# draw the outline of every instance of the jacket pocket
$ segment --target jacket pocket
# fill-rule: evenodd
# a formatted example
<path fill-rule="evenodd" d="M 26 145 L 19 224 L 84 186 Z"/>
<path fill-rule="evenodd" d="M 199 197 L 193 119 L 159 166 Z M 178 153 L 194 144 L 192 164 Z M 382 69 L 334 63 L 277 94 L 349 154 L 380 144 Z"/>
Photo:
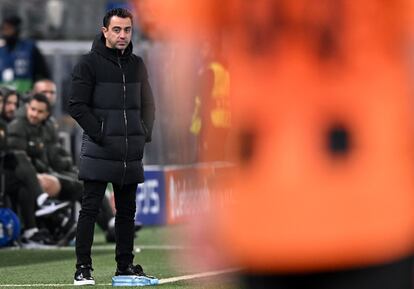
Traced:
<path fill-rule="evenodd" d="M 98 125 L 97 130 L 92 134 L 93 133 L 89 134 L 88 135 L 93 142 L 100 145 L 102 142 L 104 138 L 105 128 L 105 121 L 103 117 L 99 117 L 98 121 L 97 119 Z"/>
<path fill-rule="evenodd" d="M 105 138 L 106 132 L 106 121 L 105 117 L 100 117 L 99 120 L 100 129 L 99 132 L 98 144 L 102 144 Z"/>

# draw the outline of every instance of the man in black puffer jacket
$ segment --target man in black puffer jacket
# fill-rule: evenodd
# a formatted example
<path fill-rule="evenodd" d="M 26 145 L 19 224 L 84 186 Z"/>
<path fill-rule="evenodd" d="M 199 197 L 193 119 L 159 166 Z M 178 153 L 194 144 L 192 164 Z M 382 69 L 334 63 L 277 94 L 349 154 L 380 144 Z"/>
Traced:
<path fill-rule="evenodd" d="M 85 181 L 76 239 L 76 251 L 77 259 L 74 285 L 94 284 L 95 282 L 91 274 L 92 269 L 91 250 L 95 222 L 108 181 L 113 184 L 115 197 L 116 257 L 117 266 L 116 275 L 145 275 L 140 266 L 133 266 L 134 219 L 136 206 L 135 200 L 137 184 L 144 181 L 142 160 L 145 143 L 151 141 L 151 135 L 154 119 L 154 102 L 145 66 L 141 58 L 133 54 L 131 41 L 132 27 L 132 15 L 128 10 L 117 8 L 107 12 L 103 20 L 102 33 L 94 41 L 91 52 L 83 57 L 73 70 L 71 91 L 69 103 L 69 112 L 84 130 L 79 167 L 79 178 Z"/>

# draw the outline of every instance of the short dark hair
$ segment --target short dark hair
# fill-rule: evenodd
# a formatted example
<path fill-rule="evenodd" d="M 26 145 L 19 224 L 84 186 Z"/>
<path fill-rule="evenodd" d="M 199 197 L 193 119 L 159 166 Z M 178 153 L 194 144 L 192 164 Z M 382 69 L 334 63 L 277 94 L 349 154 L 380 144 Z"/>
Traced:
<path fill-rule="evenodd" d="M 22 21 L 20 17 L 16 15 L 12 15 L 5 17 L 2 22 L 2 26 L 3 25 L 6 23 L 16 28 L 16 29 L 20 29 L 20 27 L 22 23 Z"/>
<path fill-rule="evenodd" d="M 48 99 L 44 94 L 40 93 L 35 93 L 37 94 L 32 95 L 29 100 L 28 103 L 30 103 L 34 100 L 45 103 L 47 107 L 47 111 L 50 112 L 51 110 L 51 105 Z"/>
<path fill-rule="evenodd" d="M 113 16 L 115 16 L 123 18 L 130 18 L 131 20 L 131 24 L 133 21 L 133 17 L 132 13 L 128 10 L 124 8 L 115 8 L 106 12 L 106 13 L 103 19 L 103 26 L 107 28 L 109 27 L 110 21 Z"/>
<path fill-rule="evenodd" d="M 17 107 L 19 107 L 19 102 L 21 98 L 21 95 L 16 90 L 8 88 L 9 87 L 0 87 L 0 94 L 2 94 L 4 98 L 5 103 L 6 102 L 8 98 L 12 95 L 16 95 L 17 97 Z"/>

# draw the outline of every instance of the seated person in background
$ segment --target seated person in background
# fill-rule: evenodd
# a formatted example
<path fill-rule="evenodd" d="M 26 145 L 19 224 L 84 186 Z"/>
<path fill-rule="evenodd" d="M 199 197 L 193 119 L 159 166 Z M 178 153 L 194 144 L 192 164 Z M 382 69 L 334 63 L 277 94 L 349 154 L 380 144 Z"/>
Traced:
<path fill-rule="evenodd" d="M 43 94 L 35 94 L 30 99 L 26 107 L 26 115 L 22 117 L 18 117 L 8 124 L 9 136 L 8 143 L 10 148 L 16 151 L 23 151 L 29 156 L 33 165 L 38 173 L 48 177 L 53 176 L 57 178 L 58 182 L 53 178 L 47 179 L 47 185 L 50 186 L 50 191 L 47 191 L 53 195 L 57 193 L 56 197 L 62 200 L 68 200 L 75 201 L 80 199 L 80 192 L 82 189 L 82 184 L 78 181 L 59 174 L 53 168 L 54 163 L 59 163 L 59 160 L 53 160 L 49 163 L 49 152 L 57 150 L 57 143 L 54 135 L 50 135 L 46 123 L 50 110 L 50 105 L 48 100 Z"/>
<path fill-rule="evenodd" d="M 7 141 L 7 123 L 0 118 L 0 161 L 2 166 L 0 167 L 1 174 L 5 177 L 0 181 L 4 182 L 4 188 L 5 194 L 9 199 L 14 210 L 19 210 L 23 227 L 22 236 L 22 245 L 25 247 L 30 247 L 34 248 L 47 246 L 55 244 L 48 231 L 38 229 L 35 218 L 35 212 L 47 208 L 45 207 L 47 196 L 43 191 L 36 176 L 36 172 L 28 159 L 25 155 L 14 154 L 8 150 Z M 3 97 L 0 93 L 0 112 L 3 107 Z"/>
<path fill-rule="evenodd" d="M 49 101 L 52 108 L 52 112 L 55 105 L 57 97 L 56 94 L 56 85 L 53 80 L 49 79 L 42 79 L 38 80 L 34 83 L 32 91 L 32 95 L 40 93 L 45 95 Z"/>
<path fill-rule="evenodd" d="M 3 106 L 1 111 L 1 115 L 2 119 L 8 123 L 14 119 L 16 115 L 17 110 L 19 107 L 20 98 L 20 94 L 16 91 L 3 87 L 1 89 L 1 95 L 2 93 L 4 99 L 3 102 Z"/>
<path fill-rule="evenodd" d="M 76 169 L 69 154 L 62 148 L 57 138 L 56 128 L 47 121 L 50 114 L 51 105 L 45 95 L 41 94 L 33 94 L 26 106 L 26 113 L 23 117 L 18 117 L 9 124 L 9 138 L 8 143 L 11 148 L 17 151 L 22 151 L 26 152 L 39 175 L 42 186 L 49 195 L 55 196 L 60 200 L 81 201 L 81 193 L 83 189 L 83 183 L 77 179 Z M 113 229 L 113 213 L 109 203 L 108 199 L 104 199 L 103 208 L 99 217 L 100 222 L 98 223 L 103 230 L 110 234 L 114 234 Z"/>
<path fill-rule="evenodd" d="M 37 80 L 34 84 L 30 95 L 43 94 L 47 97 L 51 106 L 49 118 L 46 121 L 47 131 L 56 144 L 59 142 L 58 131 L 62 132 L 63 131 L 72 136 L 77 125 L 73 118 L 68 115 L 62 115 L 57 121 L 53 116 L 54 111 L 57 99 L 57 87 L 55 81 L 45 78 Z M 76 179 L 78 178 L 78 171 L 76 166 L 74 166 L 73 158 L 72 154 L 61 145 L 55 145 L 48 153 L 48 157 L 54 170 L 59 173 L 67 174 Z M 101 229 L 107 232 L 107 240 L 114 243 L 114 227 L 113 223 L 114 219 L 114 214 L 110 205 L 109 198 L 105 197 L 102 204 L 101 211 L 97 218 L 97 222 Z M 108 224 L 109 220 L 112 223 Z"/>

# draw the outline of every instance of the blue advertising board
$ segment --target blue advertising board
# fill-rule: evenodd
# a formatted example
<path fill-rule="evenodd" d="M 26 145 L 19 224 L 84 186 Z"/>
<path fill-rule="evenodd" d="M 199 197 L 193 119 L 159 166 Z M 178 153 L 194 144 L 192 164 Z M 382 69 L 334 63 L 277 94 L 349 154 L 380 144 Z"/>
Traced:
<path fill-rule="evenodd" d="M 164 173 L 162 169 L 156 170 L 145 170 L 145 182 L 138 185 L 136 199 L 136 206 L 137 208 L 135 220 L 145 225 L 162 225 L 166 223 L 166 203 L 165 184 L 165 180 Z"/>

